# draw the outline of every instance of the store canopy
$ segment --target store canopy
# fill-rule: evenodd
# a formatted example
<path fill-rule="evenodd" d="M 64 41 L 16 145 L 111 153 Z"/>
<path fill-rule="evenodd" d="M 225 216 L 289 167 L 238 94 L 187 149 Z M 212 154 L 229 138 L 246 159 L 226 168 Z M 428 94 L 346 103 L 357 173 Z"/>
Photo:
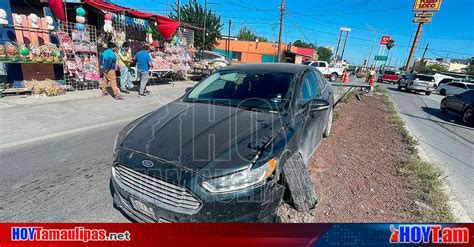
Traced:
<path fill-rule="evenodd" d="M 49 6 L 52 12 L 58 19 L 62 21 L 66 21 L 63 2 L 62 0 L 49 0 L 48 3 Z"/>
<path fill-rule="evenodd" d="M 85 3 L 93 7 L 104 11 L 111 12 L 115 13 L 120 12 L 126 11 L 127 9 L 114 4 L 107 3 L 102 0 L 84 0 L 84 4 Z"/>
<path fill-rule="evenodd" d="M 157 27 L 161 34 L 165 39 L 170 39 L 176 31 L 179 26 L 180 26 L 180 22 L 174 20 L 167 17 L 151 13 L 141 11 L 129 8 L 122 7 L 118 5 L 110 3 L 105 2 L 102 0 L 84 0 L 84 4 L 85 3 L 93 7 L 104 11 L 116 13 L 119 12 L 124 12 L 130 16 L 142 19 L 148 19 L 155 18 L 158 25 Z"/>

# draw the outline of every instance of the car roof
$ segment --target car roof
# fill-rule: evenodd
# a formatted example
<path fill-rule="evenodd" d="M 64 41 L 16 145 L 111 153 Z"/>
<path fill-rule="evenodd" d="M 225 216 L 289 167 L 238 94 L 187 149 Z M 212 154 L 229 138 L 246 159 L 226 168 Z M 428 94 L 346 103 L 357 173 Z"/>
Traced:
<path fill-rule="evenodd" d="M 263 63 L 261 64 L 246 64 L 232 65 L 221 69 L 221 71 L 232 70 L 257 70 L 268 71 L 285 73 L 289 73 L 296 74 L 302 72 L 307 69 L 312 67 L 305 65 L 296 64 L 284 63 Z"/>
<path fill-rule="evenodd" d="M 224 55 L 223 54 L 211 51 L 204 50 L 201 52 L 214 55 L 222 56 L 226 56 Z"/>

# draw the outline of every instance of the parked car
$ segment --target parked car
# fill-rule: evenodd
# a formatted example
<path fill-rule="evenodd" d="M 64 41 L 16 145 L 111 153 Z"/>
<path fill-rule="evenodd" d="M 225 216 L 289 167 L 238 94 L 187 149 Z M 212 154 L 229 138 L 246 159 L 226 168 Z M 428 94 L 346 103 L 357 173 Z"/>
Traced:
<path fill-rule="evenodd" d="M 418 74 L 414 73 L 410 73 L 405 76 L 403 76 L 399 79 L 398 84 L 398 90 L 406 89 L 405 90 L 406 92 L 410 91 L 423 92 L 427 95 L 430 95 L 434 89 L 434 84 L 435 80 L 433 76 L 432 75 Z"/>
<path fill-rule="evenodd" d="M 462 93 L 450 96 L 446 96 L 441 102 L 440 107 L 441 112 L 446 113 L 450 111 L 461 116 L 463 123 L 470 126 L 474 126 L 474 113 L 473 115 L 474 107 L 474 90 L 470 90 Z"/>
<path fill-rule="evenodd" d="M 394 84 L 398 82 L 400 78 L 399 73 L 395 72 L 397 71 L 390 70 L 386 70 L 382 72 L 384 73 L 380 75 L 379 74 L 378 81 L 381 82 L 387 82 L 394 83 Z"/>
<path fill-rule="evenodd" d="M 218 68 L 222 68 L 230 65 L 230 63 L 227 57 L 227 56 L 224 55 L 216 52 L 208 51 L 200 51 L 196 53 L 196 57 L 199 59 L 208 61 L 210 63 L 214 63 L 217 67 Z"/>
<path fill-rule="evenodd" d="M 324 137 L 330 135 L 334 103 L 332 87 L 317 70 L 312 67 L 292 64 L 250 64 L 230 66 L 217 71 L 190 89 L 180 98 L 157 110 L 139 118 L 128 125 L 119 133 L 116 140 L 111 182 L 115 205 L 136 221 L 157 222 L 268 222 L 273 220 L 285 190 L 286 180 L 282 169 L 290 158 L 295 157 L 305 165 Z"/>
<path fill-rule="evenodd" d="M 337 78 L 342 76 L 344 69 L 342 68 L 329 67 L 329 64 L 325 61 L 306 61 L 302 63 L 304 65 L 308 65 L 316 68 L 322 73 L 324 77 L 329 79 L 331 81 L 336 81 Z"/>
<path fill-rule="evenodd" d="M 440 85 L 437 89 L 440 95 L 446 96 L 447 95 L 451 95 L 463 93 L 463 92 L 474 89 L 474 84 L 462 81 L 455 81 Z"/>
<path fill-rule="evenodd" d="M 433 76 L 435 79 L 435 88 L 436 88 L 441 85 L 452 81 L 454 78 L 450 76 L 444 75 L 439 73 L 435 73 Z"/>

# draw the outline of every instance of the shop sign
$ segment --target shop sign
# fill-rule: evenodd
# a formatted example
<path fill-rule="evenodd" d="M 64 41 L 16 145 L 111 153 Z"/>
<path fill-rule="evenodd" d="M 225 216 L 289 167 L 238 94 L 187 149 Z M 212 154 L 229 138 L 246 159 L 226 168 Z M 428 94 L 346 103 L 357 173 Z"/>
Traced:
<path fill-rule="evenodd" d="M 418 23 L 431 23 L 432 19 L 431 17 L 415 17 L 413 20 L 413 22 Z"/>
<path fill-rule="evenodd" d="M 386 45 L 391 38 L 391 36 L 382 36 L 380 43 L 382 45 Z"/>
<path fill-rule="evenodd" d="M 432 12 L 417 12 L 416 14 L 415 12 L 415 17 L 422 17 L 426 18 L 429 17 L 433 17 L 434 13 Z"/>
<path fill-rule="evenodd" d="M 414 11 L 439 11 L 441 5 L 441 1 L 443 0 L 415 0 Z"/>

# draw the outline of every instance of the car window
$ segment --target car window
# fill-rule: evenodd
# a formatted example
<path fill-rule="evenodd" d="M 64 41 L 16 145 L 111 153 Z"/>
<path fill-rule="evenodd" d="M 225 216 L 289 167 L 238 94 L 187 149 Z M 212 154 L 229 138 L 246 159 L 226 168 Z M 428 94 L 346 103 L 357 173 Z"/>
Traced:
<path fill-rule="evenodd" d="M 459 94 L 465 99 L 467 99 L 471 101 L 474 101 L 474 90 L 470 90 L 468 91 L 467 91 L 463 93 Z"/>
<path fill-rule="evenodd" d="M 464 84 L 460 83 L 453 82 L 455 83 L 450 83 L 450 86 L 460 88 L 466 89 L 466 86 Z"/>
<path fill-rule="evenodd" d="M 306 61 L 301 64 L 305 65 L 310 65 L 311 63 L 311 61 Z"/>
<path fill-rule="evenodd" d="M 419 80 L 424 81 L 432 82 L 434 81 L 434 77 L 430 76 L 422 75 L 416 75 L 415 78 Z"/>
<path fill-rule="evenodd" d="M 305 77 L 304 77 L 301 89 L 300 98 L 301 96 L 301 105 L 305 104 L 314 99 L 319 95 L 319 91 L 317 82 L 315 77 L 313 73 L 309 72 L 310 73 L 306 73 Z"/>
<path fill-rule="evenodd" d="M 322 77 L 321 73 L 317 71 L 313 71 L 314 74 L 317 81 L 318 87 L 321 93 L 323 91 L 327 83 L 327 81 Z"/>
<path fill-rule="evenodd" d="M 310 65 L 313 67 L 318 67 L 318 63 L 316 62 L 315 62 Z"/>
<path fill-rule="evenodd" d="M 439 82 L 439 84 L 443 84 L 448 83 L 453 81 L 453 79 L 447 78 L 443 79 Z"/>
<path fill-rule="evenodd" d="M 467 88 L 470 89 L 474 89 L 474 84 L 466 84 Z"/>
<path fill-rule="evenodd" d="M 319 66 L 317 67 L 325 67 L 326 66 L 324 62 L 319 62 Z"/>
<path fill-rule="evenodd" d="M 383 73 L 390 75 L 395 75 L 396 74 L 395 71 L 386 71 Z"/>
<path fill-rule="evenodd" d="M 247 108 L 251 108 L 276 111 L 280 110 L 288 104 L 290 100 L 294 74 L 281 72 L 272 72 L 261 70 L 246 71 L 238 69 L 233 69 L 214 73 L 196 86 L 188 95 L 185 100 L 187 102 L 192 102 L 218 104 Z"/>

